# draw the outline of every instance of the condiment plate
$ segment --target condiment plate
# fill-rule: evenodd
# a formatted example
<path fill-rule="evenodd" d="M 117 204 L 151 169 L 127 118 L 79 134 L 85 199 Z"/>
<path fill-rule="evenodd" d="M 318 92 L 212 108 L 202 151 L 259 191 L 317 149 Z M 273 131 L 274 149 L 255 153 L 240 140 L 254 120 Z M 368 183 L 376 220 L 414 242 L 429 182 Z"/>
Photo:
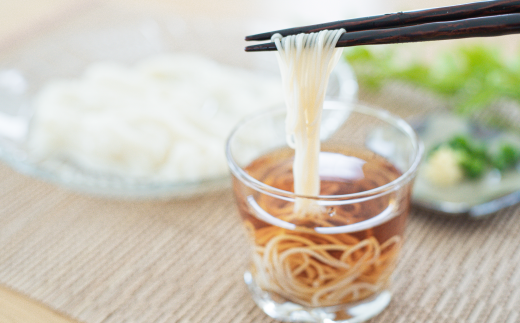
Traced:
<path fill-rule="evenodd" d="M 473 218 L 480 218 L 495 213 L 501 209 L 520 202 L 520 164 L 517 163 L 516 167 L 500 172 L 496 169 L 490 168 L 478 179 L 466 179 L 454 185 L 440 186 L 430 183 L 425 174 L 425 160 L 418 172 L 413 194 L 413 203 L 420 206 L 450 215 L 466 215 Z M 463 135 L 485 144 L 490 150 L 504 142 L 509 142 L 520 148 L 520 135 L 511 131 L 499 130 L 482 125 L 478 122 L 446 113 L 429 115 L 420 121 L 414 123 L 416 131 L 425 145 L 426 160 L 430 151 L 439 144 L 447 142 L 456 135 Z"/>

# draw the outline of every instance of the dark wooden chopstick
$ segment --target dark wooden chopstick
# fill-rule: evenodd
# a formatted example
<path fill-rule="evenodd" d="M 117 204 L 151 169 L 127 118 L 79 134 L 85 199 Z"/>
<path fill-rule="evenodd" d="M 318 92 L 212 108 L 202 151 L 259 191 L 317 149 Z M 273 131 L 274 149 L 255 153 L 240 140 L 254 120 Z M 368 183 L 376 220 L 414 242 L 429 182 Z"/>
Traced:
<path fill-rule="evenodd" d="M 436 22 L 460 20 L 465 19 L 514 13 L 520 13 L 520 0 L 501 0 L 497 1 L 487 1 L 471 3 L 460 5 L 406 12 L 401 12 L 376 16 L 352 19 L 308 26 L 293 28 L 246 36 L 245 40 L 252 41 L 270 40 L 273 34 L 278 33 L 284 36 L 302 33 L 307 33 L 316 32 L 327 29 L 337 29 L 344 28 L 349 32 L 376 29 L 392 28 Z"/>
<path fill-rule="evenodd" d="M 337 43 L 335 47 L 346 47 L 362 45 L 388 44 L 452 39 L 476 37 L 485 37 L 498 36 L 510 34 L 520 33 L 520 13 L 518 14 L 510 14 L 498 16 L 475 18 L 445 22 L 430 23 L 419 25 L 396 28 L 370 30 L 347 33 L 343 34 Z M 272 51 L 277 49 L 274 43 L 265 43 L 245 47 L 246 52 L 263 51 Z"/>

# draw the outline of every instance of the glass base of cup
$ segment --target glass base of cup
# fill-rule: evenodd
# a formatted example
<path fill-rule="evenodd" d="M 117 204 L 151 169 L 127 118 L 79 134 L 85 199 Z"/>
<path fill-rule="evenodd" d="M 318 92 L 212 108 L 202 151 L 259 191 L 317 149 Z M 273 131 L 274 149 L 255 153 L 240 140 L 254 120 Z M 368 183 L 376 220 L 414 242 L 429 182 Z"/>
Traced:
<path fill-rule="evenodd" d="M 389 290 L 384 290 L 358 302 L 328 307 L 307 307 L 287 301 L 280 302 L 279 297 L 274 296 L 258 287 L 254 281 L 250 272 L 246 271 L 244 275 L 245 284 L 246 283 L 254 301 L 266 314 L 275 319 L 286 322 L 305 322 L 338 323 L 355 323 L 364 322 L 372 318 L 382 312 L 389 304 L 392 296 Z"/>

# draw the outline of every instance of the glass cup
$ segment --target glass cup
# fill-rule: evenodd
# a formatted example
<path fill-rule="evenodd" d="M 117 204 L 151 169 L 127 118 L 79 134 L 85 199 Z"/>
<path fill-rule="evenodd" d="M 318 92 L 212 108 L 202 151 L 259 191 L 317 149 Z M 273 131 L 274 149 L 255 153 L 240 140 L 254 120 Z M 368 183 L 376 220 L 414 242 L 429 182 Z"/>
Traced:
<path fill-rule="evenodd" d="M 320 196 L 303 196 L 294 194 L 292 170 L 294 151 L 287 146 L 285 131 L 285 108 L 260 113 L 241 122 L 230 135 L 226 149 L 228 163 L 233 176 L 233 187 L 238 207 L 251 247 L 251 265 L 244 278 L 253 299 L 266 314 L 281 321 L 304 322 L 362 322 L 380 313 L 391 301 L 390 282 L 402 244 L 406 218 L 409 211 L 413 180 L 423 152 L 422 146 L 412 128 L 403 120 L 385 111 L 361 106 L 349 106 L 341 102 L 325 101 L 320 130 L 321 151 L 319 157 Z"/>

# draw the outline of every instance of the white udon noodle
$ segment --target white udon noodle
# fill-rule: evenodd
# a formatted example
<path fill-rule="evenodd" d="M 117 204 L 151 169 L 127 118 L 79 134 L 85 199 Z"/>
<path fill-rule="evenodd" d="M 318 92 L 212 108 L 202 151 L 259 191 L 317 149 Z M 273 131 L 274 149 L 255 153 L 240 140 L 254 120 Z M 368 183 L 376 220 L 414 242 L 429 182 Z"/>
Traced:
<path fill-rule="evenodd" d="M 318 234 L 311 229 L 300 231 L 293 231 L 271 226 L 256 229 L 251 222 L 246 221 L 246 225 L 252 237 L 255 246 L 252 271 L 256 284 L 261 288 L 275 293 L 291 301 L 311 307 L 336 305 L 365 298 L 385 287 L 393 270 L 402 239 L 398 234 L 381 243 L 373 236 L 361 240 L 349 234 L 330 235 Z M 287 141 L 290 147 L 295 148 L 295 158 L 293 168 L 295 194 L 315 196 L 319 194 L 320 184 L 318 169 L 318 157 L 320 150 L 319 128 L 326 87 L 330 73 L 340 57 L 341 51 L 335 49 L 335 44 L 345 29 L 308 34 L 301 34 L 284 38 L 278 34 L 271 37 L 278 49 L 278 55 L 288 110 L 286 123 Z M 318 205 L 310 199 L 299 198 L 295 202 L 293 212 L 280 218 L 285 221 L 308 222 L 321 226 L 332 226 L 324 219 L 320 219 L 322 213 Z"/>
<path fill-rule="evenodd" d="M 318 170 L 318 160 L 320 148 L 320 126 L 323 104 L 330 74 L 341 57 L 342 50 L 334 47 L 345 29 L 325 30 L 317 33 L 292 35 L 284 38 L 279 34 L 272 35 L 272 39 L 275 43 L 278 51 L 277 56 L 280 67 L 287 109 L 286 126 L 287 144 L 296 151 L 293 168 L 294 180 L 294 192 L 299 195 L 314 196 L 318 195 L 320 190 L 320 182 Z M 313 201 L 309 199 L 297 199 L 295 206 L 295 213 L 311 213 L 319 210 Z"/>

